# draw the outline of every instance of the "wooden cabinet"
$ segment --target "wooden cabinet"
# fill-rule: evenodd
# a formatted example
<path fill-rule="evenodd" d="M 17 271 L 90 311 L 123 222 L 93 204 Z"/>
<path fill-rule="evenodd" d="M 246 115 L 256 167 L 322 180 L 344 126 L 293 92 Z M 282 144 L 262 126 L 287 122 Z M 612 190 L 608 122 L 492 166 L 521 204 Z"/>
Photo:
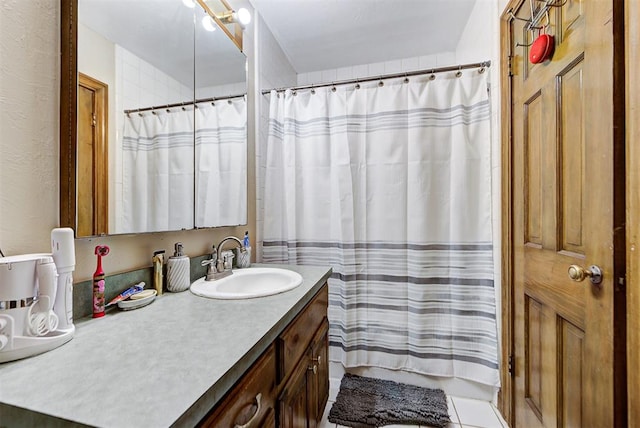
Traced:
<path fill-rule="evenodd" d="M 284 330 L 274 342 L 198 426 L 205 427 L 230 428 L 278 427 L 287 428 L 316 428 L 320 420 L 328 399 L 329 387 L 328 364 L 328 322 L 327 318 L 328 288 L 326 283 L 306 306 Z"/>
<path fill-rule="evenodd" d="M 282 386 L 278 401 L 278 426 L 296 428 L 315 428 L 320 420 L 328 398 L 329 387 L 328 366 L 328 322 L 327 318 L 328 290 L 326 284 L 315 297 L 280 336 L 276 342 L 279 363 L 278 380 Z"/>
<path fill-rule="evenodd" d="M 328 322 L 325 318 L 309 345 L 306 352 L 295 367 L 293 373 L 285 384 L 278 399 L 279 415 L 279 428 L 299 428 L 304 427 L 315 428 L 320 422 L 328 399 L 329 389 L 328 364 L 327 360 L 328 348 Z"/>

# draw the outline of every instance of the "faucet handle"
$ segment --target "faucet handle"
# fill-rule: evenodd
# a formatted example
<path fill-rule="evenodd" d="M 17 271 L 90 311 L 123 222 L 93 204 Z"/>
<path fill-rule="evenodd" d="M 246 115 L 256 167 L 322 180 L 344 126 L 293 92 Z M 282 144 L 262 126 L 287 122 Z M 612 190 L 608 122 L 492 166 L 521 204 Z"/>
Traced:
<path fill-rule="evenodd" d="M 214 264 L 214 266 L 216 261 L 215 258 L 209 258 L 211 259 L 202 260 L 201 262 L 201 266 L 205 266 Z"/>

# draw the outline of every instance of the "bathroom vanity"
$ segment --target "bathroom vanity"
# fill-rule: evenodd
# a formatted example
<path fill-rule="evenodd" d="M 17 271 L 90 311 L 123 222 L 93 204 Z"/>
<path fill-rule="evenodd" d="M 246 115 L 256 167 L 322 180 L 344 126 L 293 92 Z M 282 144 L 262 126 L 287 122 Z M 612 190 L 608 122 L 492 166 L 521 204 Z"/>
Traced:
<path fill-rule="evenodd" d="M 0 365 L 0 426 L 76 426 L 127 427 L 210 426 L 223 427 L 246 426 L 297 427 L 303 419 L 312 428 L 321 416 L 328 397 L 327 318 L 328 291 L 326 282 L 331 272 L 328 268 L 297 266 L 279 266 L 300 273 L 304 283 L 289 292 L 256 299 L 225 301 L 198 297 L 189 292 L 163 295 L 147 307 L 127 312 L 109 311 L 104 318 L 78 320 L 75 339 L 59 349 L 27 359 Z"/>
<path fill-rule="evenodd" d="M 327 319 L 328 287 L 324 285 L 309 304 L 304 308 L 246 373 L 224 399 L 203 422 L 201 426 L 212 427 L 234 427 L 238 426 L 265 427 L 298 427 L 301 420 L 308 421 L 306 426 L 315 427 L 321 418 L 328 399 L 329 385 L 327 353 L 328 347 L 328 323 Z"/>

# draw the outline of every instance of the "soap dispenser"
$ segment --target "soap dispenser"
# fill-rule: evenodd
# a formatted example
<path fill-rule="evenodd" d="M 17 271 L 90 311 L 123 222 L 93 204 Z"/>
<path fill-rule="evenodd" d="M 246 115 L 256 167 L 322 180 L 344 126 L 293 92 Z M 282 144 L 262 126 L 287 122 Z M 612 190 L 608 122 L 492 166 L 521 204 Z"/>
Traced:
<path fill-rule="evenodd" d="M 175 244 L 175 254 L 167 260 L 167 289 L 172 292 L 179 292 L 187 290 L 190 285 L 190 261 L 188 256 L 184 255 L 182 243 L 179 242 Z"/>

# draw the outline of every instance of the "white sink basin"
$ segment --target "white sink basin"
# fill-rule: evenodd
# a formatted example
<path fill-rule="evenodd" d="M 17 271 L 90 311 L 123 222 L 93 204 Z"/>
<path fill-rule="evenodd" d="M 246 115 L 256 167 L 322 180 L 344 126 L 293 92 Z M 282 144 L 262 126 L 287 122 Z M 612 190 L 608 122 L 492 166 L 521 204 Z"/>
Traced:
<path fill-rule="evenodd" d="M 190 288 L 191 292 L 199 296 L 218 299 L 246 299 L 267 296 L 288 291 L 298 286 L 302 283 L 302 278 L 300 274 L 289 270 L 277 268 L 259 268 L 240 269 L 233 270 L 233 274 L 224 278 L 212 281 L 205 281 L 204 277 L 193 282 Z"/>

